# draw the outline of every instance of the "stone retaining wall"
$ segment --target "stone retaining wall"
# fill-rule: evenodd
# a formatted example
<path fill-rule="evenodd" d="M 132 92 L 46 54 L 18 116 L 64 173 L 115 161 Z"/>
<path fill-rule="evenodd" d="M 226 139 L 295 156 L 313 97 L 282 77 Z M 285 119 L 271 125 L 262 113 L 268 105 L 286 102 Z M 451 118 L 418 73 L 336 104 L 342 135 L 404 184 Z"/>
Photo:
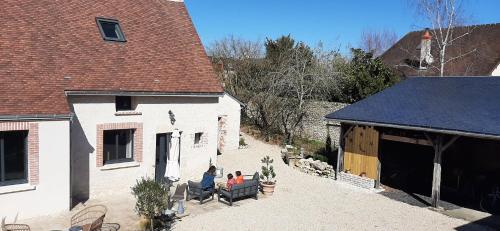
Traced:
<path fill-rule="evenodd" d="M 306 137 L 323 142 L 327 142 L 326 141 L 327 136 L 329 132 L 332 142 L 332 146 L 338 146 L 339 139 L 340 133 L 340 124 L 329 122 L 335 126 L 326 126 L 327 122 L 324 120 L 324 116 L 328 114 L 341 109 L 348 105 L 348 104 L 334 102 L 320 101 L 314 101 L 308 103 L 307 115 L 304 121 L 302 132 L 302 136 Z"/>

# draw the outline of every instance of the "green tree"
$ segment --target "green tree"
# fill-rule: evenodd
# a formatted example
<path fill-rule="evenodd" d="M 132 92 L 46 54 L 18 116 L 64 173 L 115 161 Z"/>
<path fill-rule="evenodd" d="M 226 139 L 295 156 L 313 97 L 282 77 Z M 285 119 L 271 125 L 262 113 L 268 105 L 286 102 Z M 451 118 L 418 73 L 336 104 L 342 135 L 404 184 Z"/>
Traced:
<path fill-rule="evenodd" d="M 343 76 L 341 83 L 342 98 L 345 103 L 353 103 L 365 98 L 397 83 L 401 79 L 397 75 L 378 58 L 374 58 L 372 53 L 363 51 L 362 49 L 351 49 L 352 55 L 352 60 L 343 67 Z"/>
<path fill-rule="evenodd" d="M 280 70 L 285 69 L 282 67 L 291 67 L 299 65 L 309 68 L 313 65 L 314 59 L 314 53 L 310 47 L 301 42 L 296 43 L 294 39 L 289 35 L 285 36 L 282 36 L 275 40 L 268 38 L 265 43 L 266 54 L 265 58 L 275 70 Z"/>

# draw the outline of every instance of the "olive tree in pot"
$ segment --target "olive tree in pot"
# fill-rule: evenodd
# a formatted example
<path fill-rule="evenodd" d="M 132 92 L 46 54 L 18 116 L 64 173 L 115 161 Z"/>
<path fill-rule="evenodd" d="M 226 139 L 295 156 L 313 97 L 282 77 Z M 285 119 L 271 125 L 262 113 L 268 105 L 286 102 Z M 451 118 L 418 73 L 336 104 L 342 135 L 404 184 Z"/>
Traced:
<path fill-rule="evenodd" d="M 158 183 L 154 179 L 148 178 L 143 178 L 139 180 L 138 179 L 136 185 L 132 187 L 132 193 L 135 197 L 137 199 L 135 207 L 137 214 L 144 217 L 149 220 L 150 230 L 153 231 L 154 229 L 155 218 L 159 217 L 163 211 L 168 208 L 168 201 L 169 191 L 168 187 L 164 184 Z"/>
<path fill-rule="evenodd" d="M 261 161 L 264 165 L 262 167 L 262 173 L 260 177 L 262 181 L 261 180 L 261 184 L 262 190 L 264 195 L 271 195 L 273 194 L 276 183 L 277 182 L 273 179 L 277 176 L 276 175 L 274 171 L 274 167 L 271 165 L 273 162 L 273 158 L 272 160 L 269 156 L 265 156 Z"/>

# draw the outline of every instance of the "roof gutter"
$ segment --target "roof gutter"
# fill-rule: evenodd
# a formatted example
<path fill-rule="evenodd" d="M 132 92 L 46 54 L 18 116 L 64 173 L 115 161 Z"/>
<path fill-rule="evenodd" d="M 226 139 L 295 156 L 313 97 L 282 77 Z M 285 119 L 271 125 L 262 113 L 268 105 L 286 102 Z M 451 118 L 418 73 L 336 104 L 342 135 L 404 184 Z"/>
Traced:
<path fill-rule="evenodd" d="M 337 121 L 343 123 L 357 124 L 361 125 L 370 126 L 387 127 L 391 128 L 411 130 L 417 131 L 430 132 L 445 134 L 463 136 L 477 138 L 500 140 L 500 136 L 496 136 L 494 135 L 477 133 L 457 131 L 455 130 L 437 129 L 433 128 L 419 127 L 392 124 L 372 122 L 361 121 L 353 120 L 333 119 L 325 118 L 325 120 L 330 121 Z"/>
<path fill-rule="evenodd" d="M 50 121 L 59 120 L 72 120 L 73 116 L 72 114 L 62 114 L 44 115 L 37 114 L 33 115 L 0 115 L 0 121 L 27 121 L 46 120 Z"/>
<path fill-rule="evenodd" d="M 224 95 L 224 92 L 216 93 L 179 93 L 157 92 L 138 92 L 116 91 L 65 91 L 66 96 L 163 96 L 186 97 L 220 97 Z"/>

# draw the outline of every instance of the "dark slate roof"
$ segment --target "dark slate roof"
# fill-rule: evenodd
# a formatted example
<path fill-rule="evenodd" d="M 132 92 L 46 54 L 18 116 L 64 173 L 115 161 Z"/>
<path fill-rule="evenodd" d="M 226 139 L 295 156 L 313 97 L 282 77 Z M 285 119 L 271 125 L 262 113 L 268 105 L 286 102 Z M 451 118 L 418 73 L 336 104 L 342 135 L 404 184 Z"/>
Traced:
<path fill-rule="evenodd" d="M 497 39 L 500 38 L 500 23 L 492 24 L 474 25 L 455 28 L 454 35 L 458 36 L 469 32 L 470 34 L 454 41 L 452 45 L 447 47 L 447 55 L 446 59 L 459 56 L 474 50 L 476 51 L 463 57 L 450 62 L 445 65 L 444 76 L 490 76 L 492 72 L 500 63 L 500 44 Z M 404 76 L 439 76 L 438 61 L 439 55 L 436 42 L 435 37 L 432 38 L 431 52 L 435 60 L 432 66 L 425 70 L 418 70 L 418 62 L 420 55 L 420 51 L 415 48 L 420 45 L 422 36 L 425 31 L 414 31 L 408 33 L 389 49 L 380 57 L 384 63 L 391 67 Z M 431 30 L 433 37 L 436 33 Z"/>
<path fill-rule="evenodd" d="M 382 126 L 410 128 L 416 130 L 427 130 L 453 134 L 460 133 L 466 135 L 485 137 L 500 137 L 500 78 L 488 77 L 431 77 L 421 78 L 415 77 L 401 82 L 392 87 L 342 109 L 324 116 L 328 119 L 360 124 L 373 124 Z"/>

